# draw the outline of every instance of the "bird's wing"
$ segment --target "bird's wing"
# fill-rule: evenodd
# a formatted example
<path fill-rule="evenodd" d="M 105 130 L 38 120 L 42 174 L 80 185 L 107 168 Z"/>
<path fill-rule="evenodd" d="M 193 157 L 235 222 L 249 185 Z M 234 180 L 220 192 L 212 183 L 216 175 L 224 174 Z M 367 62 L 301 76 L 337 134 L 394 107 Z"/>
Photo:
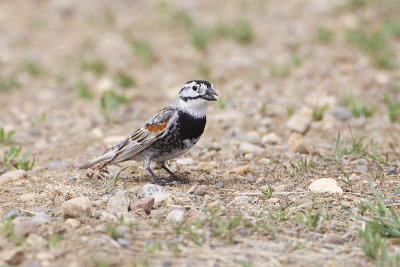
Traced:
<path fill-rule="evenodd" d="M 118 144 L 112 147 L 103 153 L 107 153 L 111 151 L 115 151 L 115 153 L 111 159 L 104 164 L 104 166 L 110 163 L 114 163 L 121 162 L 127 160 L 131 158 L 136 154 L 142 151 L 164 135 L 167 129 L 173 120 L 172 119 L 177 110 L 172 106 L 168 106 L 161 110 L 155 115 L 147 121 L 137 130 Z"/>

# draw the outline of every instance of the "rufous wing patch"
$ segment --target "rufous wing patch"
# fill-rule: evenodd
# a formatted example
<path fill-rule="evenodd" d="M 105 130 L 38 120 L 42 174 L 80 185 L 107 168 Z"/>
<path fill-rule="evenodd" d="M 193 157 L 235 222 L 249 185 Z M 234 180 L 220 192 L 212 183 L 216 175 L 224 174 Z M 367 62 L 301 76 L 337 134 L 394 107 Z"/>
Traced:
<path fill-rule="evenodd" d="M 159 132 L 163 130 L 167 127 L 168 121 L 164 121 L 166 122 L 163 122 L 155 124 L 151 124 L 147 125 L 145 129 L 150 132 Z"/>

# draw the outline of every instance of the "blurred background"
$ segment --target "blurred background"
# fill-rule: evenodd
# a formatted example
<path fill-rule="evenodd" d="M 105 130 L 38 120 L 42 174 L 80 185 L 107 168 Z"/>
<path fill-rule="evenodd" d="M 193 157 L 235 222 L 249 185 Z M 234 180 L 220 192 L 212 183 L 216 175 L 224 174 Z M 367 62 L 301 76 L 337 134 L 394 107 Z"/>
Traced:
<path fill-rule="evenodd" d="M 107 136 L 124 135 L 163 106 L 173 102 L 182 84 L 191 79 L 205 79 L 213 82 L 221 98 L 210 110 L 209 136 L 237 137 L 242 140 L 261 142 L 264 135 L 273 134 L 264 139 L 264 144 L 286 144 L 291 131 L 301 132 L 320 150 L 331 149 L 340 128 L 351 129 L 368 135 L 384 148 L 396 149 L 400 112 L 399 91 L 400 85 L 399 62 L 400 40 L 400 2 L 395 0 L 291 1 L 282 2 L 269 0 L 245 1 L 116 1 L 38 1 L 1 1 L 0 6 L 1 35 L 0 46 L 0 125 L 5 133 L 15 131 L 13 135 L 19 142 L 32 147 L 32 151 L 48 151 L 43 157 L 61 157 L 57 153 L 61 146 L 73 156 L 98 139 L 106 143 L 92 150 L 98 152 L 107 144 Z"/>

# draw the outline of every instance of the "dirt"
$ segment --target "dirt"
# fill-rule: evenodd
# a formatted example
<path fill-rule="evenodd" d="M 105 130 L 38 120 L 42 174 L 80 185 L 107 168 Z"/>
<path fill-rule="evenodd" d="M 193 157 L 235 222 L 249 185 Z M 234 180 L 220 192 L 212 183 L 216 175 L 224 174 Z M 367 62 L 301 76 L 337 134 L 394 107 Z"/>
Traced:
<path fill-rule="evenodd" d="M 14 77 L 19 85 L 9 90 L 0 91 L 0 126 L 15 133 L 11 138 L 36 162 L 26 176 L 1 185 L 0 214 L 12 209 L 20 212 L 21 216 L 14 219 L 14 226 L 44 211 L 50 218 L 50 222 L 41 224 L 33 231 L 44 243 L 27 242 L 33 233 L 28 233 L 20 244 L 7 235 L 3 223 L 0 248 L 4 253 L 19 249 L 13 260 L 0 259 L 5 264 L 27 266 L 255 266 L 367 266 L 377 262 L 363 253 L 359 231 L 363 224 L 357 210 L 360 199 L 374 199 L 371 183 L 397 210 L 400 121 L 389 121 L 384 94 L 399 98 L 399 89 L 393 89 L 400 78 L 398 68 L 376 69 L 370 56 L 346 40 L 346 29 L 357 27 L 368 19 L 375 26 L 400 8 L 396 1 L 353 8 L 345 1 L 196 1 L 116 1 L 39 1 L 4 1 L 0 3 L 1 37 L 0 54 L 1 78 Z M 173 102 L 182 84 L 196 78 L 212 80 L 221 100 L 209 106 L 206 130 L 197 145 L 184 156 L 186 164 L 176 159 L 169 162 L 171 169 L 179 175 L 191 179 L 189 184 L 176 183 L 165 186 L 166 200 L 148 214 L 139 209 L 119 214 L 105 213 L 109 201 L 117 192 L 126 190 L 132 202 L 141 199 L 140 190 L 152 178 L 139 162 L 127 162 L 100 170 L 96 168 L 81 171 L 76 168 L 134 131 L 141 123 L 163 107 Z M 229 35 L 212 36 L 204 49 L 195 48 L 191 40 L 191 24 L 208 29 L 223 25 L 234 25 L 238 21 L 247 21 L 254 32 L 254 39 L 240 41 Z M 306 118 L 310 122 L 302 137 L 312 153 L 302 154 L 289 152 L 288 140 L 292 132 L 286 121 L 294 114 Z M 343 95 L 349 92 L 376 112 L 370 117 L 363 116 L 342 120 L 332 115 L 343 103 Z M 63 214 L 61 206 L 66 200 L 87 196 L 92 202 L 91 213 L 71 223 Z M 320 178 L 334 178 L 343 194 L 313 193 L 308 188 L 311 182 Z M 100 97 L 109 88 L 129 99 L 114 110 L 102 112 Z M 334 157 L 339 131 L 341 143 L 350 151 L 356 140 L 362 140 L 364 147 L 360 153 L 346 153 L 339 159 Z M 297 221 L 303 214 L 320 211 L 323 215 L 314 227 Z M 323 26 L 333 31 L 333 40 L 326 44 L 316 38 L 316 29 Z M 121 72 L 135 77 L 136 84 L 123 89 L 114 77 Z M 132 40 L 145 41 L 152 47 L 151 55 L 132 49 Z M 166 218 L 172 210 L 183 210 L 185 218 L 182 223 L 174 223 Z M 81 97 L 77 85 L 82 80 L 93 94 L 91 99 Z M 313 120 L 312 113 L 316 106 L 327 106 L 321 121 Z M 129 227 L 122 241 L 110 233 L 121 225 Z M 277 144 L 262 143 L 262 136 L 272 132 L 278 136 Z M 0 160 L 0 169 L 7 174 L 17 168 L 15 161 L 7 165 Z M 250 142 L 263 151 L 241 151 L 240 145 Z M 391 44 L 399 61 L 400 43 L 397 38 Z M 0 144 L 0 155 L 6 154 L 12 144 Z M 387 246 L 390 255 L 399 249 L 393 241 Z M 109 181 L 125 166 L 114 187 Z M 166 172 L 156 169 L 160 176 L 167 177 Z M 228 172 L 243 165 L 245 169 Z M 187 15 L 194 22 L 185 22 Z M 368 153 L 380 156 L 373 159 Z M 82 62 L 93 62 L 89 67 Z"/>

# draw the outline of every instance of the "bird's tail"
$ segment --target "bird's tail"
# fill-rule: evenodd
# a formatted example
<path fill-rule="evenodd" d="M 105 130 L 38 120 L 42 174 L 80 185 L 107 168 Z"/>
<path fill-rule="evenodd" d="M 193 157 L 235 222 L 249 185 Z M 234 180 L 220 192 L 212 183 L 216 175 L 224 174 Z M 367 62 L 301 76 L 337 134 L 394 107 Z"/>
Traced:
<path fill-rule="evenodd" d="M 106 160 L 112 159 L 115 153 L 115 151 L 111 151 L 107 153 L 95 158 L 84 164 L 79 167 L 79 170 L 84 169 L 90 168 L 96 164 Z"/>

